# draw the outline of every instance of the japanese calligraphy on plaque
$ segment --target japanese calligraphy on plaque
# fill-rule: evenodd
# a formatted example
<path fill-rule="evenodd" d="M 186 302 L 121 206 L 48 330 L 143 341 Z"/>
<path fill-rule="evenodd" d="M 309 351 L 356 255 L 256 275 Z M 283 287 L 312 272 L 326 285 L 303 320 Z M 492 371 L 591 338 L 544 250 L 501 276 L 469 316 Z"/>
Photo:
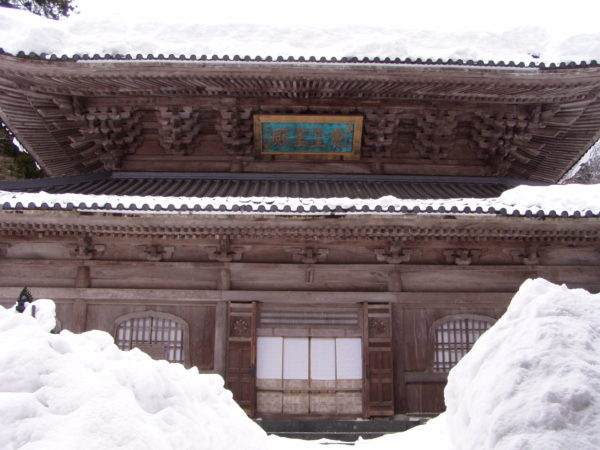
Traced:
<path fill-rule="evenodd" d="M 299 155 L 320 159 L 358 159 L 360 155 L 360 148 L 363 120 L 362 116 L 293 115 L 254 115 L 254 121 L 255 143 L 258 153 L 264 155 L 281 155 L 293 157 Z"/>

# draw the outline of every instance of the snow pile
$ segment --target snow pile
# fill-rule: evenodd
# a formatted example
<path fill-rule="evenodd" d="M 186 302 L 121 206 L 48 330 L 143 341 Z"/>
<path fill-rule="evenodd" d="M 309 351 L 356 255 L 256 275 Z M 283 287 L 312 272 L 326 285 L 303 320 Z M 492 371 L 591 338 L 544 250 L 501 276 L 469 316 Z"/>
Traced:
<path fill-rule="evenodd" d="M 0 449 L 113 449 L 265 449 L 267 444 L 266 434 L 251 421 L 233 400 L 229 391 L 224 390 L 222 378 L 217 375 L 199 375 L 197 369 L 186 369 L 181 365 L 158 361 L 135 349 L 129 352 L 119 351 L 109 334 L 96 330 L 77 335 L 64 331 L 57 335 L 50 334 L 31 316 L 0 307 L 0 441 Z M 49 312 L 46 303 L 39 311 Z"/>
<path fill-rule="evenodd" d="M 276 2 L 240 2 L 236 6 L 226 2 L 175 2 L 166 9 L 164 2 L 150 1 L 77 1 L 81 13 L 57 22 L 44 19 L 25 12 L 0 8 L 0 48 L 13 53 L 21 51 L 53 54 L 126 54 L 223 55 L 331 57 L 361 57 L 484 60 L 526 62 L 565 62 L 597 59 L 600 54 L 600 34 L 588 15 L 578 14 L 574 5 L 555 12 L 545 2 L 540 8 L 521 2 L 513 7 L 505 1 L 497 4 L 477 2 L 461 6 L 452 2 L 421 6 L 411 13 L 416 7 L 404 2 L 372 1 L 367 8 L 362 2 L 309 2 L 291 10 Z"/>
<path fill-rule="evenodd" d="M 527 280 L 515 296 L 504 316 L 478 340 L 471 351 L 451 370 L 445 392 L 447 411 L 425 425 L 414 428 L 406 432 L 357 443 L 357 449 L 374 450 L 395 450 L 401 448 L 427 450 L 460 450 L 569 449 L 590 450 L 600 448 L 600 294 L 593 295 L 583 290 L 570 290 L 564 286 L 557 286 L 543 279 Z"/>
<path fill-rule="evenodd" d="M 318 448 L 320 444 L 266 436 L 233 401 L 229 392 L 223 389 L 221 377 L 211 375 L 199 375 L 195 369 L 187 370 L 180 365 L 153 360 L 138 350 L 123 352 L 117 349 L 109 335 L 98 330 L 75 335 L 65 330 L 58 335 L 48 334 L 31 316 L 0 308 L 0 449 L 102 449 L 113 448 L 136 449 L 288 449 L 305 450 Z M 417 449 L 427 450 L 598 449 L 600 443 L 600 296 L 539 280 L 527 280 L 513 299 L 505 315 L 479 339 L 473 348 L 450 373 L 445 395 L 447 411 L 427 424 L 405 432 L 356 443 L 355 448 L 368 450 Z M 334 444 L 331 449 L 348 447 Z"/>
<path fill-rule="evenodd" d="M 30 302 L 25 303 L 25 309 L 22 314 L 31 316 L 35 318 L 41 328 L 49 333 L 56 328 L 57 321 L 56 320 L 56 306 L 53 300 L 47 299 L 39 299 L 29 303 Z M 11 309 L 16 312 L 16 305 Z"/>
<path fill-rule="evenodd" d="M 526 281 L 515 296 L 503 317 L 479 339 L 473 348 L 450 373 L 445 395 L 447 410 L 445 414 L 449 433 L 456 448 L 465 449 L 600 449 L 600 295 L 592 295 L 583 290 L 570 290 L 564 286 L 559 287 L 542 279 Z"/>
<path fill-rule="evenodd" d="M 184 213 L 206 211 L 210 213 L 240 213 L 240 207 L 243 207 L 243 213 L 320 213 L 332 211 L 346 211 L 352 209 L 357 214 L 391 212 L 413 212 L 415 208 L 419 211 L 467 213 L 476 211 L 493 213 L 505 209 L 507 214 L 523 215 L 529 210 L 533 214 L 555 212 L 560 215 L 564 212 L 570 215 L 577 213 L 584 216 L 589 213 L 596 215 L 600 214 L 600 185 L 585 185 L 571 184 L 540 187 L 534 186 L 521 186 L 505 191 L 499 198 L 433 199 L 400 199 L 393 196 L 385 196 L 377 199 L 333 198 L 255 197 L 176 197 L 69 194 L 65 193 L 53 194 L 44 192 L 30 193 L 0 191 L 0 208 L 44 208 L 90 210 L 115 210 L 122 208 L 133 211 L 140 210 L 168 210 L 172 213 Z"/>
<path fill-rule="evenodd" d="M 538 210 L 548 211 L 553 210 L 560 212 L 565 211 L 571 214 L 576 211 L 591 211 L 595 213 L 600 211 L 600 184 L 591 185 L 573 184 L 568 184 L 564 185 L 540 186 L 519 186 L 506 191 L 500 195 L 499 200 L 507 206 L 514 206 L 520 209 L 531 209 L 534 213 Z"/>

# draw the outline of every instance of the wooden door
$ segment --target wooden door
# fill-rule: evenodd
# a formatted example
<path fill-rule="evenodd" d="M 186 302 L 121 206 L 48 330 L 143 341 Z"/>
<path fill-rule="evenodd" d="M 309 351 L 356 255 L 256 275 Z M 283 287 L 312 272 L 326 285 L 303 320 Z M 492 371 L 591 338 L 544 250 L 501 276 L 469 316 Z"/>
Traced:
<path fill-rule="evenodd" d="M 256 302 L 229 302 L 228 319 L 227 360 L 226 377 L 226 387 L 232 391 L 234 399 L 246 412 L 250 417 L 254 416 L 256 409 Z"/>
<path fill-rule="evenodd" d="M 363 334 L 365 367 L 364 390 L 365 416 L 369 417 L 376 416 L 390 416 L 394 414 L 394 383 L 392 337 L 391 308 L 389 304 L 364 304 L 364 330 Z"/>

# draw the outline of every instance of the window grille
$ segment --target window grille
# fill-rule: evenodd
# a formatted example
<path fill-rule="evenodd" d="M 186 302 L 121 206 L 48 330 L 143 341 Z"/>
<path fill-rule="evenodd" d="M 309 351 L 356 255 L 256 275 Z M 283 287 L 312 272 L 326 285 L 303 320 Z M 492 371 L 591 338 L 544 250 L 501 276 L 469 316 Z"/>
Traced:
<path fill-rule="evenodd" d="M 434 330 L 434 347 L 433 372 L 449 372 L 452 367 L 472 348 L 475 342 L 493 323 L 493 319 L 489 318 L 462 318 L 458 319 L 446 320 L 436 326 Z"/>
<path fill-rule="evenodd" d="M 171 362 L 186 363 L 186 352 L 187 324 L 179 318 L 162 313 L 146 312 L 127 316 L 117 321 L 116 332 L 116 344 L 122 350 L 129 350 L 136 347 L 147 353 L 155 359 L 165 359 Z"/>

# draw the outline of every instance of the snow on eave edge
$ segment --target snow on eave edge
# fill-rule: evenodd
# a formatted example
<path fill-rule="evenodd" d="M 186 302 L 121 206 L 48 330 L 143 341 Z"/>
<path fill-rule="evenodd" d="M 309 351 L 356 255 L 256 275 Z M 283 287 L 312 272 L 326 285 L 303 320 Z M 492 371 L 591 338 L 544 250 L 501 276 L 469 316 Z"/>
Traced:
<path fill-rule="evenodd" d="M 551 218 L 583 218 L 600 217 L 600 211 L 585 210 L 545 210 L 541 208 L 527 208 L 502 202 L 497 199 L 478 199 L 406 200 L 388 196 L 377 199 L 368 199 L 330 198 L 326 199 L 310 198 L 264 197 L 205 197 L 201 198 L 183 197 L 146 197 L 73 195 L 65 194 L 27 193 L 5 192 L 0 193 L 12 197 L 7 201 L 0 203 L 0 211 L 38 210 L 45 211 L 63 211 L 114 212 L 136 214 L 154 213 L 173 214 L 250 214 L 299 215 L 422 214 L 497 215 L 501 216 Z"/>
<path fill-rule="evenodd" d="M 396 65 L 447 66 L 476 67 L 529 69 L 563 69 L 600 67 L 600 63 L 595 59 L 577 62 L 573 61 L 528 63 L 510 61 L 474 60 L 431 58 L 352 57 L 319 57 L 313 56 L 307 57 L 259 56 L 221 55 L 178 55 L 170 54 L 166 56 L 162 53 L 157 55 L 150 54 L 144 55 L 139 53 L 134 56 L 130 54 L 84 54 L 62 55 L 19 51 L 15 55 L 0 48 L 0 55 L 4 55 L 39 60 L 62 61 L 92 61 L 113 62 L 117 61 L 128 62 L 154 61 L 169 62 L 227 62 L 250 63 L 304 63 L 321 64 Z"/>

